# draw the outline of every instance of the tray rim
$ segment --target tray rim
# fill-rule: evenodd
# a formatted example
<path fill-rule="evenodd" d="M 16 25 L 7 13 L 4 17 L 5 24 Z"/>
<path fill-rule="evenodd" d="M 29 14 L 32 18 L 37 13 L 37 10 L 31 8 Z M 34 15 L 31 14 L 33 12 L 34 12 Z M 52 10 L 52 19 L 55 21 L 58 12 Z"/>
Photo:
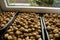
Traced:
<path fill-rule="evenodd" d="M 10 22 L 11 24 L 8 24 L 7 30 L 5 27 L 6 31 L 4 32 L 3 35 L 1 36 L 3 40 L 4 38 L 3 36 L 5 33 L 9 28 L 15 20 L 16 19 L 20 12 L 17 11 L 15 15 L 11 20 L 11 22 Z M 41 38 L 42 38 L 42 40 L 45 40 L 45 35 L 44 35 L 44 27 L 43 27 L 42 17 L 39 17 L 40 23 L 42 25 L 40 27 L 41 27 Z M 38 14 L 39 14 L 39 13 Z M 40 16 L 40 15 L 39 15 Z"/>

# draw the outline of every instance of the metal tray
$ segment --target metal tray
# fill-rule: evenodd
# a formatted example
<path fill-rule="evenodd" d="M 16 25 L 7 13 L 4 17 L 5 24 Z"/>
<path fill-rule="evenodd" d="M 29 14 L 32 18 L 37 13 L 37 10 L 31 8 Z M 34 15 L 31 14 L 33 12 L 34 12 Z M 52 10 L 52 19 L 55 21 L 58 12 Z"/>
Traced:
<path fill-rule="evenodd" d="M 45 21 L 43 16 L 43 22 L 44 26 L 45 38 L 46 40 L 50 40 L 49 34 L 47 28 L 46 30 L 46 26 Z M 60 40 L 60 38 L 56 39 L 59 40 Z"/>
<path fill-rule="evenodd" d="M 46 30 L 46 25 L 44 20 L 44 16 L 43 18 L 43 22 L 44 26 L 45 38 L 46 40 L 50 40 L 47 29 Z"/>
<path fill-rule="evenodd" d="M 9 23 L 8 28 L 6 28 L 4 33 L 1 37 L 0 36 L 1 40 L 8 40 L 4 38 L 4 35 L 9 28 L 9 27 L 13 22 L 15 20 L 19 13 L 17 13 L 17 15 L 12 19 L 12 23 L 11 21 L 10 24 Z M 44 31 L 42 19 L 42 17 L 40 17 L 41 27 L 42 33 L 40 33 L 40 34 L 42 38 L 42 40 L 45 40 Z"/>
<path fill-rule="evenodd" d="M 6 27 L 1 28 L 0 31 L 5 29 L 10 23 L 13 19 L 15 15 L 16 17 L 16 12 L 13 16 L 5 26 Z"/>
<path fill-rule="evenodd" d="M 6 25 L 3 29 L 0 30 L 0 39 L 2 39 L 2 36 L 12 23 L 15 19 L 17 15 L 17 11 L 14 16 L 12 18 Z"/>
<path fill-rule="evenodd" d="M 40 21 L 41 19 L 41 24 L 42 32 L 42 36 L 43 40 L 45 40 L 45 32 L 44 31 L 43 20 L 41 16 Z"/>

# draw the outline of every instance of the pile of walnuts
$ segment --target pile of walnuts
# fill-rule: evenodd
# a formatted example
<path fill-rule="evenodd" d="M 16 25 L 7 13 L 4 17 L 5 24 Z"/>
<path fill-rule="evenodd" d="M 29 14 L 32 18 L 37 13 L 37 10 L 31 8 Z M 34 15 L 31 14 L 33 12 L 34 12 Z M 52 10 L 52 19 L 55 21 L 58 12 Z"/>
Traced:
<path fill-rule="evenodd" d="M 1 11 L 0 16 L 0 29 L 4 27 L 5 27 L 5 26 L 13 16 L 15 13 L 13 12 L 4 12 L 2 13 Z"/>
<path fill-rule="evenodd" d="M 44 14 L 46 24 L 49 35 L 50 39 L 53 40 L 60 40 L 60 14 L 54 14 L 56 13 L 52 14 L 53 13 L 49 14 L 46 14 L 48 13 Z"/>
<path fill-rule="evenodd" d="M 41 28 L 40 25 L 41 27 L 40 22 L 40 18 L 38 14 L 32 13 L 19 13 L 19 14 L 12 25 L 10 27 L 4 35 L 4 39 L 5 38 L 9 40 L 42 40 L 41 35 L 40 36 L 41 32 Z"/>

